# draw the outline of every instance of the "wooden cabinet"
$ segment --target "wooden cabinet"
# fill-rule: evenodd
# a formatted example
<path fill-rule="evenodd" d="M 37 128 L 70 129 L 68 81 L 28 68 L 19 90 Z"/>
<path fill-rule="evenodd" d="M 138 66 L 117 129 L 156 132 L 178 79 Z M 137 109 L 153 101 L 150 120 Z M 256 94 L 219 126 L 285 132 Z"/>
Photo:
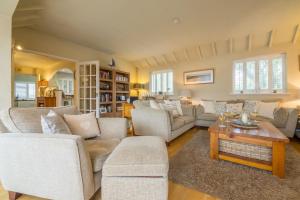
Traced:
<path fill-rule="evenodd" d="M 37 97 L 37 107 L 56 107 L 56 97 Z"/>
<path fill-rule="evenodd" d="M 97 61 L 87 62 L 79 63 L 77 69 L 78 90 L 79 98 L 79 108 L 82 113 L 96 112 L 96 117 L 121 117 L 123 108 L 122 104 L 126 102 L 130 95 L 130 73 L 107 67 L 100 67 L 99 62 Z"/>

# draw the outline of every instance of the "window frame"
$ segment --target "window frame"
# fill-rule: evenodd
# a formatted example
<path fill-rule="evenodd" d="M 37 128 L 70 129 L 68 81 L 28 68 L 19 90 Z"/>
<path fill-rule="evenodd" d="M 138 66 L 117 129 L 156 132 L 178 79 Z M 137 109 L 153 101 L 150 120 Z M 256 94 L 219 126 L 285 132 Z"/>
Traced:
<path fill-rule="evenodd" d="M 174 95 L 174 71 L 171 69 L 168 69 L 164 70 L 152 71 L 150 74 L 150 81 L 151 79 L 150 86 L 150 90 L 152 94 L 158 95 L 161 92 L 159 91 L 157 91 L 157 79 L 155 79 L 155 83 L 153 83 L 153 75 L 156 74 L 160 74 L 160 87 L 162 91 L 164 87 L 163 84 L 163 74 L 166 73 L 166 78 L 167 90 L 169 87 L 168 88 L 169 78 L 169 73 L 172 73 L 172 87 L 171 85 L 172 90 L 170 92 L 168 91 L 166 92 L 160 91 L 164 94 L 169 95 Z M 153 90 L 153 87 L 155 87 L 155 90 Z"/>
<path fill-rule="evenodd" d="M 59 89 L 63 91 L 65 94 L 66 95 L 74 95 L 74 81 L 73 79 L 59 79 L 58 83 Z M 66 89 L 67 91 L 64 90 L 65 83 L 64 85 L 65 82 L 66 84 Z M 70 87 L 72 84 L 72 88 L 73 90 L 70 90 L 71 87 Z M 62 85 L 60 84 L 61 82 L 62 84 Z M 71 85 L 70 83 L 71 81 Z"/>
<path fill-rule="evenodd" d="M 285 53 L 280 53 L 276 54 L 273 54 L 248 58 L 235 60 L 233 61 L 232 72 L 232 93 L 235 94 L 286 94 L 287 90 L 286 85 L 287 87 L 287 73 L 286 62 L 287 62 Z M 272 61 L 277 58 L 281 58 L 282 60 L 282 89 L 276 89 L 276 92 L 274 92 L 273 85 L 273 68 Z M 259 64 L 261 60 L 268 60 L 268 88 L 266 89 L 260 89 L 259 70 Z M 247 68 L 246 70 L 247 62 L 252 62 L 254 61 L 255 63 L 255 89 L 251 90 L 245 89 L 246 88 L 247 80 L 247 72 L 246 74 Z M 241 90 L 235 90 L 235 67 L 237 63 L 243 63 L 243 89 Z"/>
<path fill-rule="evenodd" d="M 15 92 L 15 97 L 17 97 L 17 84 L 25 84 L 26 86 L 26 98 L 19 98 L 16 100 L 35 100 L 36 96 L 37 96 L 36 93 L 37 89 L 36 84 L 36 82 L 32 82 L 28 81 L 29 82 L 23 81 L 15 81 L 15 89 L 14 94 Z M 33 98 L 29 98 L 29 85 L 34 85 L 34 96 Z"/>

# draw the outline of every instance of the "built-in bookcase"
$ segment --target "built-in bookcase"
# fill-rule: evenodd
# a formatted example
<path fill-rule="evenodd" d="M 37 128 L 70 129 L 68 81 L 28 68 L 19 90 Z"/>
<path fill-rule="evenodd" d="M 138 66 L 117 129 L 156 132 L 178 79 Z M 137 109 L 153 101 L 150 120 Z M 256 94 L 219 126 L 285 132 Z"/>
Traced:
<path fill-rule="evenodd" d="M 97 117 L 103 116 L 104 117 L 120 117 L 122 114 L 122 104 L 126 102 L 129 97 L 130 93 L 130 73 L 106 67 L 98 67 L 100 66 L 98 61 L 92 61 L 90 62 L 83 62 L 78 64 L 77 69 L 77 80 L 79 80 L 78 89 L 78 102 L 79 108 L 82 113 L 96 112 Z"/>

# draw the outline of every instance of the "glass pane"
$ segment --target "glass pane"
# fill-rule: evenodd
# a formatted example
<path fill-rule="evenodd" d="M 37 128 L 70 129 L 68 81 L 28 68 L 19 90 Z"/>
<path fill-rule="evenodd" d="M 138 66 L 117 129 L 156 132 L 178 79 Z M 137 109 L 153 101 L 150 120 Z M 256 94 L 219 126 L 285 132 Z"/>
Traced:
<path fill-rule="evenodd" d="M 85 98 L 90 98 L 90 89 L 88 88 L 86 89 L 85 90 Z"/>
<path fill-rule="evenodd" d="M 82 87 L 80 90 L 80 98 L 84 98 L 84 89 Z"/>
<path fill-rule="evenodd" d="M 73 85 L 73 81 L 71 80 L 69 80 L 69 94 L 71 94 L 71 96 L 74 92 Z"/>
<path fill-rule="evenodd" d="M 246 89 L 249 90 L 254 90 L 255 88 L 255 61 L 250 61 L 252 62 L 247 62 L 246 65 Z"/>
<path fill-rule="evenodd" d="M 28 98 L 31 99 L 35 99 L 36 87 L 34 83 L 30 83 L 32 84 L 28 84 Z"/>
<path fill-rule="evenodd" d="M 168 88 L 167 88 L 169 93 L 173 93 L 173 72 L 169 72 L 168 75 Z"/>
<path fill-rule="evenodd" d="M 167 73 L 163 73 L 162 76 L 162 92 L 166 93 L 167 91 Z"/>
<path fill-rule="evenodd" d="M 157 79 L 156 84 L 156 88 L 157 88 L 156 92 L 158 93 L 162 92 L 161 81 L 161 74 L 156 74 L 156 81 Z"/>
<path fill-rule="evenodd" d="M 96 66 L 97 65 L 93 64 L 91 66 L 91 75 L 96 75 Z"/>
<path fill-rule="evenodd" d="M 87 78 L 83 76 L 80 76 L 80 87 L 84 87 L 85 86 L 85 82 Z"/>
<path fill-rule="evenodd" d="M 91 73 L 90 69 L 90 65 L 86 65 L 85 68 L 86 66 L 85 71 L 85 75 L 90 75 Z"/>
<path fill-rule="evenodd" d="M 80 65 L 80 75 L 84 75 L 84 65 Z"/>
<path fill-rule="evenodd" d="M 16 89 L 15 87 L 16 92 L 15 90 L 16 98 L 19 99 L 27 99 L 27 84 L 25 83 L 16 83 Z"/>
<path fill-rule="evenodd" d="M 235 64 L 234 77 L 235 77 L 234 84 L 234 90 L 239 91 L 243 90 L 243 63 L 237 63 Z"/>
<path fill-rule="evenodd" d="M 80 110 L 84 110 L 84 100 L 80 100 Z"/>
<path fill-rule="evenodd" d="M 268 76 L 268 60 L 260 60 L 259 63 L 259 88 L 264 90 L 268 89 L 268 79 L 269 81 Z"/>
<path fill-rule="evenodd" d="M 151 83 L 151 89 L 152 93 L 156 93 L 156 74 L 152 74 L 152 79 L 151 81 L 152 85 Z"/>
<path fill-rule="evenodd" d="M 282 58 L 276 58 L 272 60 L 272 78 L 273 88 L 274 90 L 283 89 L 283 62 Z"/>
<path fill-rule="evenodd" d="M 63 80 L 63 89 L 64 93 L 68 93 L 68 87 L 67 89 L 68 83 L 68 81 L 67 80 Z"/>

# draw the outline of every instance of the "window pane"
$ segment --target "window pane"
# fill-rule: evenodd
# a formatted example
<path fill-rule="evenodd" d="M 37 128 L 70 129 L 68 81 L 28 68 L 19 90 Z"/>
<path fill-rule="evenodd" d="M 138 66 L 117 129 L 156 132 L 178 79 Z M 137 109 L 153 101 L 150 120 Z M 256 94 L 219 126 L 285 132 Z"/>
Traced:
<path fill-rule="evenodd" d="M 272 60 L 272 74 L 273 89 L 277 90 L 278 89 L 283 89 L 283 65 L 282 58 L 276 58 Z"/>
<path fill-rule="evenodd" d="M 247 62 L 246 65 L 246 89 L 249 90 L 254 90 L 255 88 L 255 62 L 253 61 L 249 62 Z"/>
<path fill-rule="evenodd" d="M 235 91 L 239 91 L 243 90 L 243 63 L 237 63 L 235 64 L 234 75 L 235 78 L 234 83 L 234 89 Z"/>
<path fill-rule="evenodd" d="M 67 80 L 63 80 L 63 90 L 66 94 L 67 92 L 67 87 L 68 81 Z"/>
<path fill-rule="evenodd" d="M 268 76 L 268 60 L 260 60 L 259 63 L 259 88 L 264 90 L 268 89 L 268 79 L 269 81 Z"/>
<path fill-rule="evenodd" d="M 162 92 L 161 81 L 161 74 L 159 73 L 157 74 L 156 75 L 156 89 L 157 87 L 156 92 L 158 93 Z"/>
<path fill-rule="evenodd" d="M 27 99 L 27 84 L 25 83 L 16 83 L 16 87 L 15 90 L 16 88 L 15 94 L 16 92 L 16 98 L 19 99 Z"/>
<path fill-rule="evenodd" d="M 152 82 L 151 87 L 151 91 L 152 93 L 156 93 L 156 74 L 152 74 L 152 77 L 151 84 Z"/>
<path fill-rule="evenodd" d="M 162 92 L 166 93 L 167 91 L 167 73 L 162 73 Z"/>
<path fill-rule="evenodd" d="M 173 72 L 169 72 L 168 75 L 168 91 L 169 93 L 173 93 Z"/>
<path fill-rule="evenodd" d="M 73 94 L 73 81 L 71 80 L 69 80 L 69 94 Z"/>
<path fill-rule="evenodd" d="M 36 88 L 35 84 L 28 84 L 28 98 L 30 99 L 34 99 L 35 98 Z"/>

